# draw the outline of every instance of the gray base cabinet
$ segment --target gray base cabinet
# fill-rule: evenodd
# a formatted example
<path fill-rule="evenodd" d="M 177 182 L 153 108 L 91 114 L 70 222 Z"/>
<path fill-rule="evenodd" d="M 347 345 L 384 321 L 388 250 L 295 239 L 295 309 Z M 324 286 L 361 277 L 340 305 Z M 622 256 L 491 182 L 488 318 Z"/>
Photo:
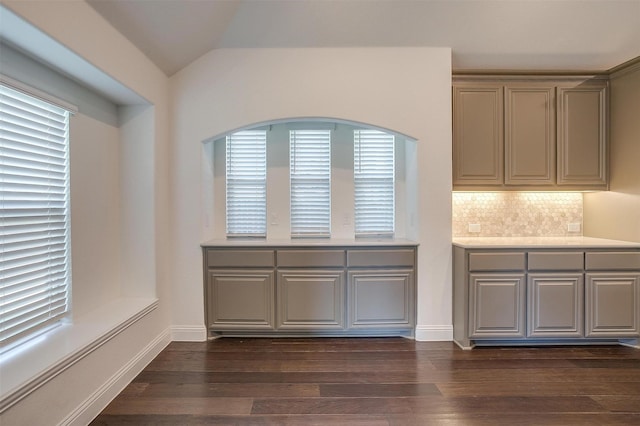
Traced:
<path fill-rule="evenodd" d="M 415 325 L 415 300 L 416 246 L 382 246 L 263 247 L 203 247 L 206 324 L 211 335 L 322 335 L 413 336 Z"/>
<path fill-rule="evenodd" d="M 568 249 L 564 250 L 538 249 L 469 249 L 454 246 L 454 340 L 464 348 L 470 348 L 477 344 L 509 344 L 582 343 L 600 340 L 637 340 L 640 336 L 640 249 Z"/>
<path fill-rule="evenodd" d="M 366 329 L 403 327 L 408 328 L 413 327 L 414 307 L 414 297 L 413 292 L 414 286 L 413 277 L 414 273 L 410 270 L 404 271 L 391 271 L 367 270 L 361 271 L 349 272 L 350 316 L 349 325 L 351 329 Z"/>
<path fill-rule="evenodd" d="M 215 326 L 220 329 L 250 329 L 271 330 L 275 329 L 274 312 L 274 271 L 253 271 L 249 272 L 222 270 L 208 272 L 207 293 L 207 311 L 210 313 L 208 327 Z"/>
<path fill-rule="evenodd" d="M 285 330 L 313 330 L 319 328 L 344 330 L 343 308 L 344 282 L 344 273 L 340 271 L 279 271 L 277 282 L 278 329 Z"/>
<path fill-rule="evenodd" d="M 524 326 L 525 322 L 525 278 L 524 274 L 470 274 L 469 298 L 470 304 L 469 316 L 470 338 L 482 338 L 483 336 L 509 338 L 517 338 L 524 337 L 525 330 Z"/>
<path fill-rule="evenodd" d="M 587 337 L 605 337 L 609 336 L 620 337 L 637 337 L 640 333 L 640 273 L 588 273 L 586 279 Z"/>

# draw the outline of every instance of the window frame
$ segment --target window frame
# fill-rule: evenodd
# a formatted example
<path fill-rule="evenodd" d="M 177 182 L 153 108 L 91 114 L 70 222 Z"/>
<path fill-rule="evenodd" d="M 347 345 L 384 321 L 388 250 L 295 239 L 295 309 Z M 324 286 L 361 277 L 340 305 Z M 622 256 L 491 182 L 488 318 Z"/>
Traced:
<path fill-rule="evenodd" d="M 242 130 L 226 136 L 225 141 L 225 216 L 226 234 L 228 238 L 247 237 L 266 238 L 267 230 L 267 157 L 266 153 L 267 131 L 258 129 Z M 258 194 L 253 192 L 247 196 L 246 190 L 260 188 Z M 250 158 L 246 157 L 247 152 L 260 155 Z M 251 170 L 255 171 L 258 166 L 259 172 L 251 175 Z M 237 145 L 234 152 L 232 145 L 235 141 Z M 234 157 L 240 159 L 232 165 Z M 238 197 L 229 197 L 233 193 L 237 193 Z M 247 216 L 250 220 L 246 221 Z"/>
<path fill-rule="evenodd" d="M 4 352 L 58 325 L 70 315 L 72 282 L 69 142 L 70 117 L 77 109 L 44 93 L 2 76 L 0 83 L 2 118 L 0 145 L 4 151 L 0 159 L 0 220 L 3 230 L 0 242 L 0 352 Z"/>

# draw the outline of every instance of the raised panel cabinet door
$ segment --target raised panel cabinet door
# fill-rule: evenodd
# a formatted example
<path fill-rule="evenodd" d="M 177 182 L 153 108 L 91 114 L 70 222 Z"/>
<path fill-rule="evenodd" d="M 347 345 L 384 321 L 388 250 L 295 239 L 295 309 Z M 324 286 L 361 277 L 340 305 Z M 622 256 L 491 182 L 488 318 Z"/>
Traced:
<path fill-rule="evenodd" d="M 503 155 L 503 89 L 501 85 L 479 84 L 472 86 L 456 84 L 454 88 L 453 108 L 454 112 L 453 143 L 453 185 L 501 185 L 503 181 L 504 160 Z"/>
<path fill-rule="evenodd" d="M 277 300 L 278 304 L 277 327 L 280 330 L 344 329 L 344 271 L 315 271 L 305 270 L 303 271 L 279 271 L 277 282 Z"/>
<path fill-rule="evenodd" d="M 211 330 L 274 330 L 274 271 L 232 271 L 216 270 L 208 272 L 207 305 L 207 313 L 208 325 Z"/>
<path fill-rule="evenodd" d="M 349 327 L 353 329 L 382 328 L 409 328 L 415 325 L 414 296 L 414 270 L 399 271 L 389 270 L 378 270 L 376 271 L 353 271 L 349 273 L 348 299 L 349 303 Z"/>
<path fill-rule="evenodd" d="M 503 274 L 497 273 L 495 274 L 470 274 L 469 283 L 470 287 L 469 300 L 470 308 L 469 323 L 470 337 L 475 339 L 482 338 L 492 339 L 521 338 L 525 336 L 525 274 Z"/>
<path fill-rule="evenodd" d="M 640 337 L 640 273 L 587 273 L 586 278 L 585 312 L 586 318 L 586 337 Z"/>
<path fill-rule="evenodd" d="M 555 181 L 555 87 L 530 85 L 521 87 L 506 86 L 505 91 L 505 185 L 552 185 Z"/>
<path fill-rule="evenodd" d="M 607 96 L 606 83 L 600 84 L 585 84 L 574 87 L 558 87 L 557 153 L 558 157 L 557 185 L 571 185 L 606 188 L 607 182 L 607 155 L 606 102 Z"/>
<path fill-rule="evenodd" d="M 582 273 L 540 273 L 536 274 L 529 274 L 527 280 L 527 337 L 584 337 L 584 321 L 583 317 L 584 305 L 584 281 Z"/>

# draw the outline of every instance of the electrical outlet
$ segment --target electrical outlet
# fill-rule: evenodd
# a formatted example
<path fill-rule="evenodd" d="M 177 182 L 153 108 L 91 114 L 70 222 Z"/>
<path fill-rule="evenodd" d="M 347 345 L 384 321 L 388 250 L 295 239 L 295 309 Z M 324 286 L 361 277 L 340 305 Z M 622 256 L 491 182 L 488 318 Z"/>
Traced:
<path fill-rule="evenodd" d="M 581 230 L 581 224 L 579 223 L 568 223 L 568 232 L 574 232 L 572 233 L 580 232 Z"/>
<path fill-rule="evenodd" d="M 468 232 L 471 233 L 480 233 L 481 231 L 481 225 L 479 224 L 475 224 L 469 223 L 468 226 Z"/>

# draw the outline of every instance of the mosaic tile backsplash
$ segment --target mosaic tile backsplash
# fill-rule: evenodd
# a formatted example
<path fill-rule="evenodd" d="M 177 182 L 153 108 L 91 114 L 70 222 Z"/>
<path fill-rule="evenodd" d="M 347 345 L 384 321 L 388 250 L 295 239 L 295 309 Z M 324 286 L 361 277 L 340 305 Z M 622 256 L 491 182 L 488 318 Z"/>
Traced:
<path fill-rule="evenodd" d="M 582 193 L 549 193 L 521 192 L 453 192 L 453 237 L 493 237 L 544 236 L 552 237 L 563 236 L 581 236 L 583 220 L 583 198 Z M 470 232 L 470 224 L 472 229 L 480 232 Z M 569 231 L 569 224 L 572 224 L 572 232 Z"/>

